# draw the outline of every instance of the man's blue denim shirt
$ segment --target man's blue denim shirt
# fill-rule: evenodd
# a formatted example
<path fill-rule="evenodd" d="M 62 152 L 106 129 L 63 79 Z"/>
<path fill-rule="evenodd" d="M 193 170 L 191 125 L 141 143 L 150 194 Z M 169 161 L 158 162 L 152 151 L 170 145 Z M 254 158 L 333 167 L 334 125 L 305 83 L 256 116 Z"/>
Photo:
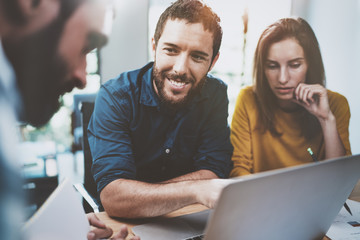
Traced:
<path fill-rule="evenodd" d="M 228 110 L 227 85 L 220 80 L 208 75 L 206 82 L 200 92 L 191 101 L 187 106 L 172 114 L 159 104 L 158 97 L 153 88 L 152 79 L 153 62 L 140 69 L 123 73 L 118 78 L 107 81 L 100 89 L 96 99 L 94 111 L 88 127 L 88 137 L 93 159 L 92 169 L 99 193 L 109 183 L 119 178 L 132 179 L 148 182 L 159 182 L 202 169 L 212 170 L 219 178 L 227 178 L 232 167 L 231 159 L 233 148 L 230 142 L 230 130 L 227 122 Z"/>

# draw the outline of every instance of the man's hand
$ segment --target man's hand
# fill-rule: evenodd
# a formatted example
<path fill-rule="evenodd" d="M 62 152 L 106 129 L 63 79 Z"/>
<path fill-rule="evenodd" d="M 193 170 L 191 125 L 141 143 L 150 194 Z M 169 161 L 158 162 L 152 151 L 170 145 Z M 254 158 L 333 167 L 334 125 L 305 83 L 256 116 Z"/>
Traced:
<path fill-rule="evenodd" d="M 128 234 L 128 231 L 127 226 L 123 225 L 120 229 L 120 231 L 111 238 L 109 239 L 114 240 L 125 240 Z M 134 236 L 129 239 L 131 240 L 140 240 L 140 237 L 136 236 Z"/>
<path fill-rule="evenodd" d="M 128 230 L 126 226 L 125 225 L 121 227 L 119 232 L 112 237 L 113 232 L 111 228 L 107 227 L 102 221 L 100 221 L 94 213 L 90 213 L 86 215 L 88 216 L 87 217 L 91 226 L 92 226 L 92 229 L 87 235 L 88 240 L 94 240 L 107 238 L 111 237 L 110 239 L 113 240 L 125 240 L 128 234 Z M 136 236 L 137 237 L 132 237 L 131 240 L 140 240 L 140 238 Z"/>
<path fill-rule="evenodd" d="M 209 208 L 214 208 L 219 199 L 220 196 L 223 189 L 224 188 L 231 183 L 235 181 L 239 181 L 240 180 L 228 179 L 213 179 L 209 180 L 204 180 L 202 181 L 203 185 L 202 187 L 200 184 L 195 187 L 199 188 L 197 191 L 198 202 L 208 207 Z"/>

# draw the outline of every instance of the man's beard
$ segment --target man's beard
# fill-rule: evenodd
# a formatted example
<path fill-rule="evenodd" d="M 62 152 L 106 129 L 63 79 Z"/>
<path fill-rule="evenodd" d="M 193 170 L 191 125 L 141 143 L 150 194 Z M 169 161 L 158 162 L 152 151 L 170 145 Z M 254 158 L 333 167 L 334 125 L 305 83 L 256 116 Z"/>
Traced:
<path fill-rule="evenodd" d="M 202 88 L 205 83 L 207 77 L 205 75 L 196 86 L 194 85 L 196 81 L 192 78 L 189 78 L 185 75 L 172 74 L 164 72 L 160 72 L 156 67 L 156 61 L 153 68 L 152 78 L 156 86 L 158 92 L 158 96 L 160 101 L 160 104 L 164 106 L 168 109 L 173 111 L 177 111 L 177 110 L 182 108 L 187 105 L 193 99 L 196 94 L 200 93 Z M 192 84 L 191 88 L 186 95 L 182 99 L 176 100 L 171 99 L 166 93 L 164 89 L 164 83 L 166 78 L 188 83 Z"/>
<path fill-rule="evenodd" d="M 16 75 L 17 83 L 23 103 L 23 113 L 20 117 L 20 120 L 37 127 L 45 124 L 60 107 L 59 100 L 60 95 L 72 89 L 77 84 L 73 81 L 64 81 L 68 72 L 66 62 L 58 55 L 58 46 L 60 38 L 62 34 L 65 20 L 57 19 L 47 27 L 18 41 L 7 39 L 3 39 L 4 48 L 7 55 L 14 68 Z"/>

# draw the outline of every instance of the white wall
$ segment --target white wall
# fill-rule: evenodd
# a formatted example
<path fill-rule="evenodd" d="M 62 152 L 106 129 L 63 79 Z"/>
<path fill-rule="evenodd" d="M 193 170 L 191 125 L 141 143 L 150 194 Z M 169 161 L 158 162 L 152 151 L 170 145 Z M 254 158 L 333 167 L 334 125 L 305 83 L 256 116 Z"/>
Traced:
<path fill-rule="evenodd" d="M 308 0 L 293 0 L 293 14 L 304 18 L 309 22 L 316 34 L 320 45 L 326 72 L 327 88 L 338 92 L 346 96 L 350 105 L 351 114 L 350 127 L 350 141 L 353 154 L 360 153 L 360 45 L 360 0 L 333 1 L 325 0 L 318 0 L 314 1 Z"/>
<path fill-rule="evenodd" d="M 108 45 L 101 50 L 101 78 L 102 83 L 118 75 L 123 72 L 139 68 L 146 64 L 148 60 L 148 0 L 116 0 L 115 3 L 116 11 L 115 15 L 116 15 L 111 36 Z"/>

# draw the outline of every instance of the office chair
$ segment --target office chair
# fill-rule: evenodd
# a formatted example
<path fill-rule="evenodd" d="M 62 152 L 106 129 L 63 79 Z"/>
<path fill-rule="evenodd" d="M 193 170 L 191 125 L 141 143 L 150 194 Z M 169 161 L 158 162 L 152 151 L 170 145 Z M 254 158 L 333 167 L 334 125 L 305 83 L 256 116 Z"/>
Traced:
<path fill-rule="evenodd" d="M 97 190 L 96 184 L 93 178 L 91 170 L 92 164 L 92 157 L 88 141 L 87 134 L 87 130 L 88 126 L 94 107 L 94 102 L 81 102 L 81 118 L 83 133 L 82 142 L 82 146 L 84 154 L 84 189 L 80 190 L 82 188 L 81 184 L 74 185 L 75 187 L 84 198 L 83 205 L 86 213 L 91 212 L 96 212 L 103 209 L 101 205 Z M 85 194 L 87 193 L 90 195 L 91 199 Z M 91 198 L 93 201 L 92 203 Z"/>
<path fill-rule="evenodd" d="M 81 103 L 84 102 L 94 102 L 96 98 L 97 93 L 89 93 L 85 94 L 81 93 L 83 94 L 74 94 L 73 99 L 73 107 L 71 115 L 71 132 L 73 136 L 72 151 L 74 153 L 79 150 L 82 150 L 82 141 L 83 133 L 82 129 L 81 112 Z"/>

